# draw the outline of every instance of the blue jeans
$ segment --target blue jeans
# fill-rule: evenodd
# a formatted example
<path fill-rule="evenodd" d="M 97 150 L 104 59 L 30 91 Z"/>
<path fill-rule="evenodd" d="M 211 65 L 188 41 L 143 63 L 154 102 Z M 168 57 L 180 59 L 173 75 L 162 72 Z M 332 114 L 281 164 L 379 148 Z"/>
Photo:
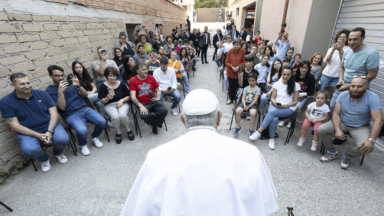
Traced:
<path fill-rule="evenodd" d="M 277 128 L 279 118 L 286 118 L 293 114 L 293 110 L 289 109 L 281 109 L 277 108 L 272 104 L 270 104 L 269 108 L 268 113 L 265 117 L 261 125 L 262 128 L 265 129 L 269 126 L 269 134 L 272 139 L 275 135 Z"/>
<path fill-rule="evenodd" d="M 94 104 L 95 104 L 99 107 L 100 113 L 103 117 L 105 114 L 105 105 L 101 103 L 98 97 L 98 95 L 96 92 L 95 94 L 89 95 L 88 96 L 89 100 Z"/>
<path fill-rule="evenodd" d="M 296 118 L 303 106 L 307 98 L 303 99 L 303 100 L 298 102 L 299 107 L 298 111 L 295 112 L 292 117 L 290 121 L 291 121 L 291 122 L 296 120 Z"/>
<path fill-rule="evenodd" d="M 263 113 L 266 109 L 266 106 L 268 102 L 269 99 L 270 101 L 271 96 L 267 97 L 266 95 L 262 94 L 261 97 L 261 105 L 260 109 Z"/>
<path fill-rule="evenodd" d="M 338 83 L 339 79 L 339 77 L 329 77 L 323 74 L 321 78 L 321 82 L 320 89 L 324 89 L 324 87 L 328 85 L 333 86 L 334 86 Z"/>
<path fill-rule="evenodd" d="M 49 158 L 48 154 L 47 154 L 41 149 L 40 145 L 41 141 L 37 138 L 17 133 L 17 136 L 20 142 L 21 147 L 24 154 L 26 156 L 31 159 L 36 159 L 41 162 L 47 161 Z M 64 128 L 60 123 L 61 122 L 57 122 L 57 124 L 54 130 L 54 133 L 52 137 L 52 141 L 54 144 L 53 155 L 59 155 L 63 153 L 63 151 L 67 146 L 69 142 L 69 139 L 67 133 Z"/>
<path fill-rule="evenodd" d="M 186 91 L 190 89 L 188 81 L 188 76 L 186 71 L 182 72 L 184 73 L 181 73 L 183 77 L 183 80 L 185 85 L 185 89 Z"/>
<path fill-rule="evenodd" d="M 172 109 L 177 107 L 177 106 L 181 100 L 181 95 L 179 91 L 177 90 L 179 89 L 174 89 L 173 92 L 169 93 L 171 94 L 166 94 L 162 92 L 161 96 L 161 100 L 163 100 L 163 98 L 165 95 L 169 95 L 174 98 L 173 99 Z"/>
<path fill-rule="evenodd" d="M 193 58 L 193 63 L 192 67 L 195 68 L 196 64 L 196 58 Z"/>
<path fill-rule="evenodd" d="M 88 144 L 87 143 L 87 136 L 88 132 L 87 125 L 87 121 L 95 125 L 94 132 L 92 133 L 91 138 L 99 137 L 99 136 L 102 132 L 105 126 L 106 122 L 106 121 L 102 115 L 96 111 L 88 107 L 86 107 L 79 110 L 71 115 L 64 118 L 64 121 L 72 128 L 76 131 L 76 135 L 78 142 L 80 146 Z"/>
<path fill-rule="evenodd" d="M 215 61 L 218 67 L 221 67 L 222 65 L 222 61 L 221 57 L 217 57 L 219 58 L 215 58 Z"/>

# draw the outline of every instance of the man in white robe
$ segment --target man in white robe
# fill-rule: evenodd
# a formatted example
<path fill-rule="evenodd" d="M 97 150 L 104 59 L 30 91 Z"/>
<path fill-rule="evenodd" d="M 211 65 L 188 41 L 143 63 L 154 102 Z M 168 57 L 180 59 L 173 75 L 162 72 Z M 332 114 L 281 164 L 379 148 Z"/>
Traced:
<path fill-rule="evenodd" d="M 257 148 L 251 144 L 218 134 L 216 130 L 222 116 L 216 96 L 210 91 L 203 89 L 199 89 L 190 92 L 183 102 L 183 112 L 179 117 L 188 130 L 186 134 L 170 142 L 157 147 L 149 152 L 131 190 L 121 215 L 126 216 L 258 216 L 266 216 L 276 211 L 278 207 L 276 201 L 277 196 L 274 185 L 264 158 Z"/>

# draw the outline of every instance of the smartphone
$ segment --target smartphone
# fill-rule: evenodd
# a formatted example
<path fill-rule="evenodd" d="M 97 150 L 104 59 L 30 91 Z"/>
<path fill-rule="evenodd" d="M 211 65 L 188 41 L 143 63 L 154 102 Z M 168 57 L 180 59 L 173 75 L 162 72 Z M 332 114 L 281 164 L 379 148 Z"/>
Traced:
<path fill-rule="evenodd" d="M 338 40 L 338 44 L 340 44 L 341 46 L 342 40 Z"/>
<path fill-rule="evenodd" d="M 341 84 L 339 84 L 335 86 L 336 88 L 337 89 L 341 89 L 339 88 L 343 85 Z"/>
<path fill-rule="evenodd" d="M 66 80 L 68 81 L 63 81 L 63 83 L 68 83 L 68 86 L 72 86 L 73 85 L 73 81 L 71 80 Z"/>
<path fill-rule="evenodd" d="M 151 100 L 152 99 L 154 98 L 153 93 L 151 90 L 148 94 L 149 94 Z"/>
<path fill-rule="evenodd" d="M 143 29 L 143 26 L 139 25 L 138 27 L 139 29 Z"/>
<path fill-rule="evenodd" d="M 281 103 L 276 103 L 277 106 L 281 106 Z"/>
<path fill-rule="evenodd" d="M 173 87 L 168 87 L 168 90 L 171 90 L 172 88 Z"/>
<path fill-rule="evenodd" d="M 109 95 L 110 94 L 115 95 L 114 89 L 110 88 L 108 88 Z"/>
<path fill-rule="evenodd" d="M 104 55 L 105 57 L 106 53 L 105 49 L 103 49 L 101 50 L 102 54 L 103 55 Z"/>

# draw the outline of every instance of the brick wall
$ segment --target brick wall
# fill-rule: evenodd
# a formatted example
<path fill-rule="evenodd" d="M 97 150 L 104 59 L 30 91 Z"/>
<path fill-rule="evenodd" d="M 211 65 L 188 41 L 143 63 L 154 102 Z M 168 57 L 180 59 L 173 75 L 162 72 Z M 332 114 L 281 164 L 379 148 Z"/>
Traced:
<path fill-rule="evenodd" d="M 103 46 L 111 57 L 113 52 L 114 43 L 118 41 L 118 32 L 126 32 L 125 23 L 123 19 L 112 18 L 65 16 L 40 15 L 5 12 L 0 12 L 0 99 L 14 90 L 9 84 L 9 77 L 12 73 L 23 72 L 27 74 L 31 80 L 34 89 L 44 90 L 52 81 L 48 75 L 47 69 L 48 65 L 56 64 L 64 68 L 66 74 L 72 73 L 71 64 L 77 58 L 89 69 L 92 61 L 97 59 L 96 47 Z M 164 0 L 151 0 L 151 7 L 145 7 L 139 3 L 133 4 L 128 7 L 123 6 L 134 1 L 116 1 L 112 0 L 100 1 L 77 0 L 78 3 L 82 3 L 91 7 L 107 9 L 109 6 L 113 10 L 129 12 L 141 14 L 145 12 L 151 18 L 141 22 L 150 30 L 154 29 L 155 24 L 162 24 L 164 29 L 164 35 L 168 35 L 176 25 L 184 24 L 185 18 L 185 11 Z M 13 167 L 22 154 L 18 139 L 15 132 L 11 131 L 0 114 L 0 168 L 9 169 Z M 161 9 L 168 4 L 168 8 L 173 7 L 175 14 L 164 13 Z M 68 1 L 54 1 L 56 2 L 68 4 Z M 153 10 L 155 5 L 160 10 Z"/>

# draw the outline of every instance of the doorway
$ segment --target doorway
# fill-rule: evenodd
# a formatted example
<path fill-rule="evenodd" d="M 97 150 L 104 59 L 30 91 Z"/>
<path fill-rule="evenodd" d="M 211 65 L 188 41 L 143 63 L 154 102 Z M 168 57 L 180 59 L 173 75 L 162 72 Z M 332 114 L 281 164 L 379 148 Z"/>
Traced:
<path fill-rule="evenodd" d="M 126 29 L 128 36 L 127 38 L 129 39 L 127 40 L 135 44 L 136 42 L 134 41 L 132 36 L 135 28 L 137 26 L 135 25 L 139 25 L 141 24 L 126 24 Z M 138 36 L 137 34 L 136 37 Z"/>

